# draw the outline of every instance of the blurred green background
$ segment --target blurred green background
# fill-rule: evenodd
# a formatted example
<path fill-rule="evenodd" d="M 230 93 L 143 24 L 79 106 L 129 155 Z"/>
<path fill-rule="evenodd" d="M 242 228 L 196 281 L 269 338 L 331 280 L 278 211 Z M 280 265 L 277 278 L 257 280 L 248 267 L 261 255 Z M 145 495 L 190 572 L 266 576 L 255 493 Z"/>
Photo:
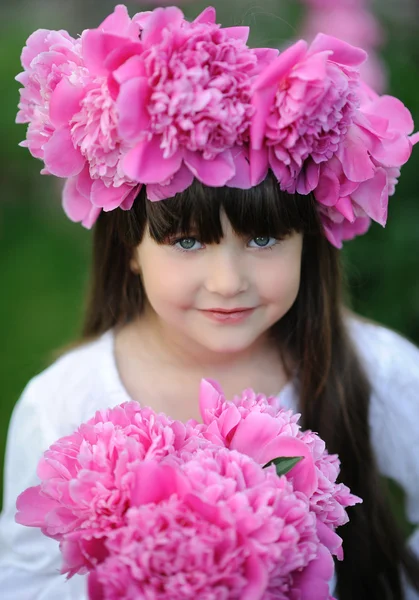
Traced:
<path fill-rule="evenodd" d="M 51 362 L 55 351 L 78 337 L 82 318 L 90 254 L 91 233 L 66 219 L 60 207 L 60 182 L 38 175 L 42 164 L 17 145 L 25 137 L 25 127 L 14 123 L 18 100 L 18 85 L 13 79 L 20 70 L 20 53 L 29 34 L 36 28 L 66 29 L 73 35 L 79 34 L 83 28 L 94 27 L 112 10 L 114 3 L 107 0 L 61 0 L 27 1 L 15 0 L 7 5 L 0 3 L 0 78 L 2 105 L 0 116 L 1 197 L 0 202 L 0 265 L 1 283 L 0 306 L 0 350 L 1 380 L 0 463 L 2 467 L 8 422 L 14 405 L 28 380 Z M 360 313 L 395 329 L 419 344 L 419 146 L 405 167 L 396 194 L 390 201 L 389 221 L 385 231 L 374 225 L 368 235 L 347 244 L 343 251 L 354 308 Z M 373 4 L 374 12 L 384 31 L 386 41 L 380 51 L 388 70 L 388 92 L 397 96 L 409 107 L 419 128 L 419 4 L 414 0 L 382 0 Z M 245 24 L 252 26 L 251 45 L 282 45 L 298 36 L 306 7 L 296 0 L 213 0 L 222 25 Z M 194 17 L 204 5 L 200 0 L 182 2 L 186 15 Z M 152 7 L 151 2 L 127 2 L 131 14 Z"/>

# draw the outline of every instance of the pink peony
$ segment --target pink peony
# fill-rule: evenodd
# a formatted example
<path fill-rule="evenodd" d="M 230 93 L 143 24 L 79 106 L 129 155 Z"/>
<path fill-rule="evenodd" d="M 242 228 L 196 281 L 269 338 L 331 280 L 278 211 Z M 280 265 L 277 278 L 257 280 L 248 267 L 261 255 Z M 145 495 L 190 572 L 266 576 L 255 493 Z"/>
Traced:
<path fill-rule="evenodd" d="M 130 210 L 139 191 L 139 185 L 126 177 L 122 170 L 122 161 L 130 147 L 121 140 L 117 132 L 118 118 L 115 100 L 112 95 L 112 82 L 109 69 L 104 65 L 97 66 L 102 54 L 106 49 L 111 56 L 112 67 L 119 65 L 129 56 L 140 53 L 143 48 L 137 38 L 141 27 L 130 18 L 125 7 L 121 5 L 101 24 L 100 30 L 108 43 L 99 48 L 97 42 L 88 31 L 83 34 L 81 42 L 83 60 L 90 77 L 89 82 L 72 79 L 63 81 L 51 100 L 50 112 L 54 115 L 60 136 L 46 162 L 46 166 L 51 173 L 64 177 L 69 177 L 64 189 L 63 198 L 64 209 L 71 220 L 80 221 L 87 227 L 91 227 L 101 210 L 109 211 L 119 207 L 125 210 Z M 70 140 L 71 152 L 66 153 L 65 164 L 62 164 L 62 145 L 64 140 Z M 81 168 L 73 169 L 69 160 L 72 155 L 78 162 Z"/>
<path fill-rule="evenodd" d="M 320 205 L 321 214 L 325 216 L 325 231 L 328 238 L 335 246 L 340 247 L 343 239 L 350 239 L 352 230 L 356 234 L 366 232 L 371 219 L 384 226 L 387 219 L 388 199 L 394 192 L 401 166 L 409 159 L 414 141 L 409 138 L 413 128 L 413 122 L 410 112 L 399 100 L 390 96 L 380 97 L 364 85 L 361 96 L 362 103 L 348 132 L 336 155 L 329 161 L 320 165 L 320 174 L 319 183 L 314 194 Z"/>
<path fill-rule="evenodd" d="M 311 510 L 317 515 L 318 520 L 331 531 L 324 542 L 328 548 L 342 558 L 340 547 L 342 542 L 338 535 L 333 533 L 335 528 L 349 521 L 345 508 L 360 502 L 359 498 L 351 494 L 347 487 L 336 482 L 340 469 L 340 464 L 337 456 L 328 454 L 324 443 L 318 435 L 310 431 L 301 431 L 298 421 L 300 416 L 277 406 L 278 400 L 274 397 L 268 398 L 261 394 L 257 395 L 251 390 L 245 390 L 240 397 L 235 397 L 232 402 L 227 402 L 219 386 L 209 380 L 202 380 L 200 397 L 200 409 L 204 424 L 202 435 L 212 442 L 240 452 L 249 456 L 262 465 L 267 463 L 278 457 L 297 456 L 305 457 L 287 475 L 295 490 L 299 490 L 309 498 Z"/>
<path fill-rule="evenodd" d="M 317 8 L 324 9 L 333 9 L 336 5 L 336 0 L 304 0 L 307 4 Z M 360 8 L 364 6 L 366 0 L 339 0 L 339 4 L 343 7 L 352 8 Z"/>
<path fill-rule="evenodd" d="M 132 495 L 137 483 L 137 470 L 144 460 L 159 460 L 183 447 L 186 443 L 196 444 L 197 440 L 193 433 L 193 423 L 185 425 L 173 421 L 146 408 L 142 409 L 137 403 L 131 402 L 106 411 L 98 412 L 95 417 L 82 426 L 72 435 L 61 439 L 51 446 L 39 463 L 37 473 L 41 481 L 40 485 L 30 488 L 20 495 L 17 502 L 17 522 L 31 527 L 41 527 L 44 534 L 61 541 L 64 561 L 63 570 L 71 575 L 77 572 L 86 572 L 97 554 L 102 554 L 103 538 L 107 531 L 124 524 L 126 512 L 132 502 Z"/>
<path fill-rule="evenodd" d="M 276 50 L 250 50 L 246 44 L 249 32 L 247 27 L 222 28 L 215 24 L 215 10 L 207 9 L 192 23 L 187 22 L 179 9 L 172 7 L 167 9 L 157 9 L 141 22 L 142 28 L 141 40 L 144 45 L 143 54 L 126 62 L 113 76 L 120 84 L 117 106 L 120 117 L 119 134 L 128 144 L 135 144 L 124 160 L 123 165 L 126 174 L 135 181 L 147 184 L 148 197 L 153 200 L 168 197 L 190 185 L 194 177 L 210 186 L 222 186 L 228 183 L 236 174 L 235 148 L 248 140 L 250 122 L 254 110 L 251 103 L 251 83 L 263 64 L 276 54 Z"/>
<path fill-rule="evenodd" d="M 15 78 L 24 86 L 20 91 L 19 111 L 16 119 L 16 123 L 29 123 L 27 135 L 27 140 L 20 144 L 26 146 L 34 157 L 44 159 L 45 147 L 50 140 L 55 130 L 50 117 L 48 108 L 51 97 L 57 86 L 64 78 L 76 72 L 83 73 L 83 66 L 80 41 L 74 39 L 65 31 L 38 30 L 29 37 L 21 55 L 21 60 L 24 71 Z"/>
<path fill-rule="evenodd" d="M 152 490 L 145 503 L 128 511 L 126 526 L 112 533 L 106 543 L 108 556 L 89 578 L 89 592 L 91 600 L 113 600 L 117 598 L 139 598 L 168 599 L 207 598 L 235 600 L 265 600 L 298 597 L 302 600 L 312 598 L 307 591 L 300 593 L 308 584 L 303 578 L 304 571 L 311 581 L 322 580 L 326 586 L 329 574 L 316 558 L 320 555 L 315 523 L 304 497 L 296 495 L 285 478 L 278 478 L 273 469 L 264 471 L 249 458 L 234 452 L 210 448 L 198 452 L 194 459 L 181 465 L 182 479 L 178 474 L 176 486 L 167 486 L 168 466 L 143 463 L 144 467 L 151 470 L 148 476 Z M 174 471 L 168 478 L 175 480 L 176 466 Z"/>
<path fill-rule="evenodd" d="M 307 194 L 318 185 L 320 164 L 332 158 L 340 146 L 353 120 L 359 101 L 356 93 L 359 81 L 359 66 L 366 58 L 366 53 L 335 38 L 319 34 L 309 48 L 303 40 L 296 43 L 278 57 L 259 77 L 255 84 L 253 99 L 255 114 L 251 129 L 251 143 L 253 154 L 252 171 L 254 184 L 264 178 L 269 166 L 277 177 L 282 190 Z"/>
<path fill-rule="evenodd" d="M 40 30 L 29 38 L 22 56 L 22 63 L 25 70 L 17 79 L 25 86 L 21 91 L 19 122 L 29 122 L 27 144 L 32 153 L 45 161 L 44 173 L 67 178 L 63 194 L 63 205 L 66 213 L 73 221 L 81 221 L 87 228 L 93 225 L 102 209 L 111 210 L 117 207 L 130 209 L 139 190 L 138 184 L 128 179 L 122 172 L 121 161 L 129 148 L 118 138 L 116 108 L 108 84 L 108 72 L 95 72 L 85 55 L 84 33 L 81 40 L 74 40 L 64 32 L 51 32 Z M 112 61 L 125 60 L 115 52 L 139 52 L 141 45 L 138 41 L 139 26 L 130 19 L 125 7 L 119 6 L 100 26 L 102 32 L 114 41 Z"/>

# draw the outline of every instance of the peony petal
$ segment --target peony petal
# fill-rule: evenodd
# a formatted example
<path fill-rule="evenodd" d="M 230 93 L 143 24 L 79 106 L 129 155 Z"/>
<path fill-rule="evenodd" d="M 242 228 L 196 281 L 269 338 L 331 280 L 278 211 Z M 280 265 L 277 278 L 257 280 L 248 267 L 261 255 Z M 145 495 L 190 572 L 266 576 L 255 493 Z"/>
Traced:
<path fill-rule="evenodd" d="M 41 492 L 41 485 L 28 488 L 18 496 L 16 503 L 17 512 L 15 518 L 16 522 L 22 525 L 33 527 L 44 527 L 46 514 L 56 508 L 58 504 L 56 501 L 46 497 Z"/>
<path fill-rule="evenodd" d="M 342 228 L 341 224 L 335 223 L 328 219 L 325 215 L 321 214 L 321 218 L 323 227 L 324 234 L 326 238 L 332 245 L 338 249 L 340 249 L 343 247 L 342 240 Z"/>
<path fill-rule="evenodd" d="M 249 36 L 250 32 L 250 28 L 247 26 L 234 26 L 236 27 L 231 27 L 223 28 L 223 32 L 227 34 L 229 38 L 237 39 L 247 43 Z"/>
<path fill-rule="evenodd" d="M 339 179 L 333 171 L 324 166 L 321 171 L 321 176 L 314 192 L 315 197 L 317 201 L 326 206 L 334 206 L 340 197 L 340 186 Z"/>
<path fill-rule="evenodd" d="M 160 146 L 161 138 L 158 136 L 154 136 L 150 141 L 141 141 L 132 149 L 127 154 L 123 160 L 122 165 L 126 176 L 133 181 L 146 184 L 160 183 L 169 179 L 179 170 L 182 164 L 183 155 L 181 150 L 169 158 L 164 158 L 162 149 Z"/>
<path fill-rule="evenodd" d="M 128 61 L 132 59 L 138 58 L 143 51 L 143 45 L 139 42 L 129 42 L 112 51 L 105 59 L 104 64 L 106 70 L 114 76 L 116 70 L 120 68 Z M 141 75 L 144 75 L 144 64 L 142 61 L 142 70 Z"/>
<path fill-rule="evenodd" d="M 260 184 L 267 176 L 269 168 L 268 150 L 265 146 L 260 149 L 256 149 L 251 147 L 249 150 L 250 172 L 250 178 L 252 186 L 256 186 Z"/>
<path fill-rule="evenodd" d="M 91 189 L 92 189 L 93 181 L 90 175 L 90 170 L 87 161 L 84 168 L 81 172 L 76 179 L 76 186 L 77 192 L 83 196 L 87 199 L 90 199 Z"/>
<path fill-rule="evenodd" d="M 29 36 L 23 49 L 20 57 L 22 65 L 25 70 L 29 70 L 31 66 L 32 60 L 40 54 L 47 51 L 49 47 L 48 40 L 51 31 L 46 29 L 38 29 Z"/>
<path fill-rule="evenodd" d="M 317 518 L 316 528 L 317 526 L 317 533 L 320 541 L 330 553 L 337 556 L 341 561 L 343 557 L 342 550 L 342 538 L 331 529 L 324 523 Z"/>
<path fill-rule="evenodd" d="M 377 143 L 371 148 L 371 154 L 376 161 L 380 162 L 383 166 L 390 167 L 400 167 L 408 161 L 412 152 L 412 143 L 406 135 L 395 134 L 392 140 L 388 140 L 384 139 L 381 144 L 377 139 Z"/>
<path fill-rule="evenodd" d="M 370 107 L 366 108 L 366 112 L 371 112 L 371 113 L 388 119 L 390 129 L 394 129 L 401 133 L 410 134 L 414 131 L 414 124 L 412 116 L 410 112 L 400 100 L 394 97 L 388 95 L 384 95 L 375 100 Z"/>
<path fill-rule="evenodd" d="M 258 462 L 263 465 L 278 457 L 292 457 L 303 456 L 304 458 L 292 468 L 286 477 L 292 480 L 294 489 L 302 492 L 309 498 L 317 488 L 318 484 L 318 478 L 312 455 L 308 446 L 300 440 L 289 436 L 282 435 L 271 440 L 261 451 Z"/>
<path fill-rule="evenodd" d="M 96 221 L 102 209 L 93 206 L 91 202 L 77 190 L 77 178 L 74 177 L 67 180 L 63 188 L 62 201 L 64 212 L 73 222 L 82 222 L 83 226 L 90 229 Z"/>
<path fill-rule="evenodd" d="M 412 145 L 417 145 L 415 144 L 419 143 L 419 132 L 417 132 L 409 137 L 410 141 Z"/>
<path fill-rule="evenodd" d="M 206 427 L 204 435 L 205 439 L 209 441 L 213 444 L 218 446 L 225 447 L 225 441 L 222 436 L 218 426 L 218 421 L 214 421 Z"/>
<path fill-rule="evenodd" d="M 254 48 L 253 51 L 257 58 L 258 62 L 258 68 L 265 68 L 271 64 L 273 60 L 275 60 L 279 55 L 279 51 L 275 48 Z"/>
<path fill-rule="evenodd" d="M 206 520 L 214 524 L 220 525 L 226 523 L 222 517 L 222 507 L 215 504 L 210 504 L 204 501 L 193 493 L 190 493 L 185 496 L 184 500 L 186 505 Z"/>
<path fill-rule="evenodd" d="M 67 216 L 74 222 L 80 222 L 86 215 L 92 205 L 90 201 L 78 191 L 77 186 L 78 177 L 68 178 L 63 189 L 63 208 Z"/>
<path fill-rule="evenodd" d="M 353 204 L 351 198 L 347 196 L 348 197 L 340 197 L 338 201 L 337 201 L 335 205 L 335 209 L 343 215 L 348 221 L 352 222 L 355 220 L 355 216 L 353 208 Z"/>
<path fill-rule="evenodd" d="M 59 177 L 71 177 L 80 173 L 85 164 L 86 160 L 78 149 L 75 148 L 68 128 L 64 128 L 56 130 L 48 142 L 44 145 L 44 159 L 46 167 L 50 173 Z"/>
<path fill-rule="evenodd" d="M 338 151 L 337 156 L 341 162 L 343 171 L 346 177 L 353 182 L 362 182 L 367 180 L 374 176 L 375 171 L 375 167 L 370 158 L 369 152 L 365 142 L 365 138 L 362 133 L 361 129 L 357 126 L 353 125 L 349 130 L 344 141 Z"/>
<path fill-rule="evenodd" d="M 199 395 L 199 403 L 200 413 L 204 423 L 209 424 L 213 418 L 206 412 L 214 410 L 217 408 L 220 398 L 223 398 L 223 392 L 219 384 L 215 380 L 207 379 L 202 379 L 200 384 Z"/>
<path fill-rule="evenodd" d="M 137 185 L 133 187 L 131 187 L 131 190 L 126 196 L 119 207 L 123 210 L 129 210 L 131 209 L 141 190 L 142 186 L 141 185 Z"/>
<path fill-rule="evenodd" d="M 86 92 L 83 88 L 72 84 L 67 78 L 63 78 L 58 84 L 52 94 L 50 100 L 49 116 L 52 124 L 56 129 L 68 125 L 74 115 L 80 111 L 80 103 Z"/>
<path fill-rule="evenodd" d="M 256 462 L 266 464 L 270 460 L 279 456 L 278 454 L 265 460 L 265 447 L 273 440 L 277 439 L 278 434 L 281 429 L 281 424 L 270 415 L 266 413 L 251 412 L 246 418 L 239 423 L 234 436 L 231 442 L 230 448 L 243 453 L 253 458 Z"/>
<path fill-rule="evenodd" d="M 230 403 L 227 406 L 227 407 L 219 418 L 217 422 L 220 433 L 225 442 L 226 446 L 229 446 L 232 437 L 235 433 L 236 428 L 242 419 L 238 408 L 234 404 Z"/>
<path fill-rule="evenodd" d="M 388 182 L 386 170 L 378 168 L 375 173 L 374 177 L 362 183 L 352 194 L 352 200 L 356 202 L 365 212 L 369 217 L 380 224 L 384 227 L 387 219 L 388 199 Z"/>
<path fill-rule="evenodd" d="M 205 160 L 200 152 L 185 151 L 184 159 L 185 163 L 197 179 L 207 186 L 216 187 L 222 187 L 235 175 L 235 167 L 231 151 L 227 150 L 219 154 L 212 160 Z"/>
<path fill-rule="evenodd" d="M 131 55 L 117 68 L 113 69 L 112 76 L 116 81 L 120 85 L 134 78 L 143 78 L 146 74 L 144 66 L 144 60 L 138 55 Z"/>
<path fill-rule="evenodd" d="M 127 7 L 123 5 L 117 5 L 114 9 L 113 13 L 107 17 L 99 26 L 98 29 L 103 31 L 107 33 L 112 33 L 117 35 L 121 35 L 121 32 L 128 30 L 131 24 L 131 19 L 128 12 Z"/>
<path fill-rule="evenodd" d="M 316 36 L 309 49 L 309 54 L 313 54 L 319 52 L 332 50 L 331 60 L 337 63 L 354 67 L 359 66 L 367 60 L 368 54 L 363 50 L 335 37 L 321 33 Z"/>
<path fill-rule="evenodd" d="M 126 43 L 126 38 L 116 35 L 110 33 L 106 33 L 98 29 L 86 30 L 82 37 L 82 52 L 86 68 L 89 70 L 92 75 L 103 76 L 108 75 L 108 71 L 105 65 L 107 57 L 114 51 L 118 49 Z"/>
<path fill-rule="evenodd" d="M 327 72 L 326 70 L 327 62 L 329 58 L 329 52 L 320 52 L 313 55 L 309 56 L 303 61 L 295 66 L 290 75 L 290 77 L 297 78 L 307 82 L 308 81 L 319 80 L 323 81 L 326 77 Z"/>
<path fill-rule="evenodd" d="M 295 193 L 296 181 L 294 177 L 291 173 L 289 167 L 281 160 L 276 156 L 274 147 L 269 147 L 269 165 L 271 169 L 278 181 L 280 185 L 280 189 L 289 193 Z"/>
<path fill-rule="evenodd" d="M 173 494 L 184 495 L 190 488 L 190 484 L 177 468 L 159 463 L 149 460 L 140 462 L 132 469 L 135 476 L 135 481 L 132 488 L 131 497 L 131 506 L 138 506 L 151 503 L 158 503 L 167 499 Z"/>
<path fill-rule="evenodd" d="M 329 592 L 329 582 L 332 580 L 334 571 L 334 563 L 330 553 L 324 546 L 320 545 L 317 549 L 316 558 L 309 563 L 300 573 L 296 573 L 295 578 L 295 586 L 298 590 L 300 600 L 325 600 L 331 598 Z"/>
<path fill-rule="evenodd" d="M 204 9 L 196 18 L 193 22 L 196 23 L 215 24 L 216 22 L 216 9 L 210 6 Z"/>
<path fill-rule="evenodd" d="M 342 222 L 341 232 L 341 236 L 342 240 L 351 240 L 357 236 L 365 234 L 369 229 L 372 222 L 369 217 L 357 217 L 353 223 L 346 221 Z"/>
<path fill-rule="evenodd" d="M 371 133 L 375 137 L 379 137 L 379 138 L 388 136 L 389 126 L 389 119 L 378 114 L 374 114 L 370 112 L 364 111 L 358 111 L 356 117 L 356 121 L 358 125 L 367 131 L 370 136 Z"/>
<path fill-rule="evenodd" d="M 254 91 L 252 98 L 252 104 L 255 110 L 250 127 L 250 148 L 256 150 L 260 150 L 264 148 L 264 144 L 266 131 L 266 123 L 271 110 L 272 105 L 274 101 L 277 89 L 275 86 L 268 88 Z"/>
<path fill-rule="evenodd" d="M 307 159 L 302 169 L 297 178 L 296 190 L 299 194 L 306 195 L 317 188 L 320 180 L 320 165 L 315 163 L 313 160 Z"/>
<path fill-rule="evenodd" d="M 43 530 L 48 536 L 60 539 L 62 535 L 72 531 L 78 519 L 70 509 L 60 505 L 58 502 L 55 508 L 47 513 Z"/>
<path fill-rule="evenodd" d="M 132 190 L 132 186 L 125 184 L 118 187 L 112 186 L 108 187 L 99 179 L 94 181 L 91 192 L 91 202 L 94 206 L 102 208 L 106 212 L 111 211 L 120 206 L 127 196 Z"/>
<path fill-rule="evenodd" d="M 143 78 L 135 78 L 125 82 L 121 87 L 117 102 L 117 110 L 119 115 L 118 128 L 118 132 L 121 138 L 126 142 L 133 142 L 139 139 L 140 135 L 150 126 L 150 116 L 147 109 L 147 104 L 150 94 L 150 89 L 147 79 Z"/>
<path fill-rule="evenodd" d="M 101 209 L 92 205 L 90 211 L 86 214 L 85 218 L 81 221 L 81 223 L 85 228 L 90 230 L 96 222 L 101 212 Z"/>
<path fill-rule="evenodd" d="M 105 591 L 103 587 L 98 578 L 96 571 L 91 571 L 88 576 L 87 587 L 89 600 L 102 600 L 105 596 Z"/>
<path fill-rule="evenodd" d="M 227 187 L 242 189 L 249 189 L 253 187 L 251 180 L 249 157 L 249 152 L 247 148 L 243 147 L 236 147 L 231 150 L 235 167 L 235 175 L 226 184 Z"/>
<path fill-rule="evenodd" d="M 351 196 L 352 193 L 358 188 L 360 184 L 357 182 L 353 182 L 343 176 L 341 179 L 340 184 L 340 194 L 342 197 Z"/>
<path fill-rule="evenodd" d="M 157 45 L 164 39 L 164 30 L 173 28 L 180 27 L 184 19 L 183 12 L 177 7 L 173 6 L 166 8 L 158 8 L 153 11 L 152 12 L 147 20 L 145 27 L 142 33 L 142 41 L 148 46 Z"/>
<path fill-rule="evenodd" d="M 268 586 L 269 578 L 266 567 L 263 562 L 255 553 L 251 553 L 246 563 L 246 578 L 247 584 L 240 595 L 240 600 L 260 600 L 263 598 Z"/>
<path fill-rule="evenodd" d="M 191 186 L 194 180 L 194 177 L 191 171 L 183 164 L 167 185 L 151 184 L 147 184 L 147 198 L 151 201 L 158 201 L 174 197 L 177 193 L 181 193 Z"/>
<path fill-rule="evenodd" d="M 288 75 L 293 66 L 305 55 L 307 48 L 307 42 L 300 40 L 282 52 L 280 54 L 272 64 L 265 69 L 256 81 L 254 89 L 259 90 L 274 86 L 276 91 L 281 80 Z"/>

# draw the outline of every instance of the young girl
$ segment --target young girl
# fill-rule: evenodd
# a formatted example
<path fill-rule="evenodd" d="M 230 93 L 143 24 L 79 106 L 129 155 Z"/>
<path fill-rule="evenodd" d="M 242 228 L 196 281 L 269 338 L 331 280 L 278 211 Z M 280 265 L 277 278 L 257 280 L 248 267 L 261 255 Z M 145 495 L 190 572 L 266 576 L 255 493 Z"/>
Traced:
<path fill-rule="evenodd" d="M 338 453 L 342 463 L 341 478 L 364 502 L 350 511 L 350 523 L 343 528 L 345 560 L 337 563 L 332 589 L 339 600 L 419 598 L 419 531 L 406 546 L 391 510 L 381 475 L 394 479 L 405 489 L 407 517 L 414 524 L 419 524 L 419 368 L 419 350 L 395 333 L 353 315 L 344 307 L 338 242 L 366 230 L 370 217 L 379 220 L 377 204 L 367 205 L 361 183 L 340 174 L 338 184 L 348 192 L 333 204 L 329 201 L 339 160 L 346 167 L 344 153 L 336 148 L 322 164 L 305 159 L 305 171 L 294 168 L 293 177 L 304 175 L 306 183 L 321 164 L 317 183 L 305 194 L 285 185 L 289 164 L 257 143 L 259 111 L 269 93 L 257 95 L 265 82 L 276 83 L 271 103 L 283 93 L 282 76 L 290 91 L 299 68 L 305 73 L 316 50 L 296 45 L 277 59 L 263 62 L 248 76 L 254 84 L 248 137 L 223 146 L 226 153 L 235 147 L 232 176 L 222 185 L 217 178 L 226 165 L 196 149 L 200 163 L 190 156 L 182 163 L 183 177 L 195 176 L 180 186 L 173 171 L 167 183 L 168 157 L 151 166 L 165 170 L 164 184 L 132 177 L 136 168 L 147 162 L 147 152 L 132 144 L 127 155 L 121 149 L 121 162 L 133 201 L 121 207 L 123 196 L 103 213 L 91 187 L 86 191 L 86 175 L 57 168 L 53 161 L 71 160 L 47 148 L 43 155 L 49 172 L 68 177 L 63 204 L 73 220 L 95 222 L 91 287 L 81 345 L 64 356 L 30 382 L 16 406 L 10 427 L 6 459 L 4 511 L 1 519 L 0 580 L 3 600 L 83 600 L 86 596 L 84 576 L 77 576 L 66 582 L 60 574 L 59 545 L 36 530 L 22 527 L 14 522 L 16 496 L 36 481 L 36 465 L 43 451 L 58 438 L 71 433 L 96 411 L 132 399 L 178 419 L 199 418 L 197 400 L 199 382 L 204 376 L 219 380 L 228 397 L 247 387 L 278 397 L 281 404 L 302 413 L 303 427 L 318 431 L 332 453 Z M 368 100 L 381 103 L 368 131 L 368 111 L 356 107 L 364 136 L 357 136 L 355 113 L 336 135 L 342 147 L 352 133 L 357 152 L 376 169 L 367 180 L 369 199 L 374 198 L 376 180 L 385 175 L 386 190 L 379 194 L 380 211 L 399 165 L 402 144 L 407 142 L 407 112 L 398 105 L 400 119 L 380 137 L 381 148 L 373 158 L 374 146 L 362 147 L 379 136 L 380 116 L 387 111 L 386 101 L 370 96 Z M 185 36 L 190 48 L 196 34 L 212 34 L 216 17 L 206 10 L 192 25 L 173 13 L 161 9 L 129 20 L 129 27 L 139 26 L 142 47 L 136 51 L 145 66 L 152 50 L 143 46 L 151 36 L 154 48 L 163 42 L 156 31 Z M 316 74 L 318 84 L 328 88 L 344 115 L 342 79 L 355 80 L 357 50 L 329 38 L 331 52 L 315 55 L 325 66 L 323 79 Z M 84 53 L 99 39 L 102 53 L 112 34 L 113 50 L 131 35 L 121 32 L 124 15 L 117 11 L 98 29 L 84 35 Z M 235 52 L 242 32 L 216 29 L 215 48 L 226 43 Z M 118 82 L 117 99 L 128 93 L 127 78 L 115 77 L 107 66 L 106 81 Z M 195 107 L 187 117 L 210 127 L 209 111 Z M 398 144 L 399 157 L 389 164 L 380 163 L 391 144 Z M 313 122 L 323 143 L 327 143 L 325 126 Z M 221 136 L 219 129 L 205 138 L 207 147 Z M 220 114 L 228 92 L 216 95 Z M 93 154 L 84 152 L 93 179 Z M 173 80 L 182 82 L 186 72 L 179 70 Z M 125 106 L 118 106 L 118 117 L 123 123 Z M 132 38 L 118 57 L 132 50 Z M 313 107 L 313 95 L 307 91 L 307 106 Z M 154 105 L 146 93 L 150 115 Z M 34 66 L 24 65 L 29 78 Z M 179 141 L 190 149 L 191 139 Z M 327 95 L 316 98 L 322 107 Z M 86 109 L 87 99 L 76 101 Z M 115 42 L 115 27 L 121 36 Z"/>

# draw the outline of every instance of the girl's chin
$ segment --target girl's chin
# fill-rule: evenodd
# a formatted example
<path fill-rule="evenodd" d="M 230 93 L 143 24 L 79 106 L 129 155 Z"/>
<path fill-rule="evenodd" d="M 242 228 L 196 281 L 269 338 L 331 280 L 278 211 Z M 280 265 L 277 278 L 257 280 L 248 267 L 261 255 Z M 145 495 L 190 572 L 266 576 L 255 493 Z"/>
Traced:
<path fill-rule="evenodd" d="M 234 335 L 230 332 L 229 334 L 217 335 L 212 334 L 207 336 L 206 336 L 204 331 L 197 341 L 203 350 L 212 353 L 217 354 L 232 355 L 245 352 L 255 345 L 260 338 L 260 335 L 246 335 L 240 336 L 236 334 Z"/>

